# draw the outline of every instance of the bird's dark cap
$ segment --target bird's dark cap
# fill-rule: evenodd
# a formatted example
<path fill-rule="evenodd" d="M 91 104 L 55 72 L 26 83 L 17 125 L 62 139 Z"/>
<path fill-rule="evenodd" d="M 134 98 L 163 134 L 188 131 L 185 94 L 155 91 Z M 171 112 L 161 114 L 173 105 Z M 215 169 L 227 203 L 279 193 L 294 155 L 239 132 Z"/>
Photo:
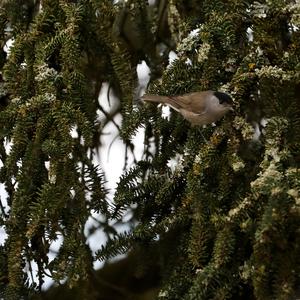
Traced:
<path fill-rule="evenodd" d="M 224 103 L 233 104 L 233 100 L 232 99 L 228 94 L 221 92 L 214 92 L 214 94 L 219 100 L 221 104 Z"/>

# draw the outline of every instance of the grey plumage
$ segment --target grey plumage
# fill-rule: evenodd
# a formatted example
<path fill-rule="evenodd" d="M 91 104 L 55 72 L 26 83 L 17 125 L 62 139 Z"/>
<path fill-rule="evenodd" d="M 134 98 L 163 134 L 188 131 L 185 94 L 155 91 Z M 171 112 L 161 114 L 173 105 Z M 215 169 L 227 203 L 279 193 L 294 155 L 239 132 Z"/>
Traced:
<path fill-rule="evenodd" d="M 196 92 L 182 95 L 178 96 L 163 96 L 148 94 L 143 95 L 141 100 L 145 101 L 165 104 L 171 107 L 175 110 L 182 114 L 184 118 L 190 122 L 192 126 L 209 124 L 215 122 L 224 116 L 228 111 L 232 110 L 232 101 L 231 97 L 227 94 L 221 92 L 207 91 L 200 92 Z"/>

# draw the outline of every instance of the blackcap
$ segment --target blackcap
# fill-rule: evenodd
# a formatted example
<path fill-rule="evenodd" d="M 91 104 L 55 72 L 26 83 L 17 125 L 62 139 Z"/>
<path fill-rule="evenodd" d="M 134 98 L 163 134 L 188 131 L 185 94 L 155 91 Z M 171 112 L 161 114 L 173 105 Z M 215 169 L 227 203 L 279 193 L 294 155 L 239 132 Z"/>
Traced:
<path fill-rule="evenodd" d="M 233 110 L 232 106 L 233 102 L 231 97 L 227 93 L 213 91 L 207 90 L 209 91 L 195 92 L 177 96 L 163 96 L 148 94 L 143 95 L 141 99 L 145 101 L 160 103 L 165 104 L 171 107 L 175 110 L 179 112 L 184 118 L 190 122 L 192 126 L 209 124 L 215 122 L 224 116 L 228 111 Z"/>

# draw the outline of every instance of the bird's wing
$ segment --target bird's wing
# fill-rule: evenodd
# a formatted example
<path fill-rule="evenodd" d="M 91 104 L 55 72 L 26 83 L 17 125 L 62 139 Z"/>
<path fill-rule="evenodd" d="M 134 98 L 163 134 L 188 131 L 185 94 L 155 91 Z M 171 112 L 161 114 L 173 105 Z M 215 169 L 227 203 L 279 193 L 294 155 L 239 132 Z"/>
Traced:
<path fill-rule="evenodd" d="M 204 91 L 206 92 L 201 92 L 191 93 L 180 96 L 168 97 L 170 98 L 172 102 L 172 106 L 176 107 L 178 110 L 183 109 L 187 111 L 190 111 L 196 114 L 200 115 L 206 112 L 206 101 L 198 101 L 203 97 L 209 96 L 210 91 Z"/>

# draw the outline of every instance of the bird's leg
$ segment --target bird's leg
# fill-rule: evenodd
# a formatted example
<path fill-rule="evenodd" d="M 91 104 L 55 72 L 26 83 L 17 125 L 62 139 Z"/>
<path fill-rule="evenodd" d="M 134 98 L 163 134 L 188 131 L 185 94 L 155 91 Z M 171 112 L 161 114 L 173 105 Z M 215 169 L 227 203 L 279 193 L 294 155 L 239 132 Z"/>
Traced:
<path fill-rule="evenodd" d="M 207 139 L 205 138 L 203 134 L 201 129 L 199 128 L 201 127 L 198 127 L 198 131 L 204 140 L 206 144 L 207 143 L 208 143 Z"/>

